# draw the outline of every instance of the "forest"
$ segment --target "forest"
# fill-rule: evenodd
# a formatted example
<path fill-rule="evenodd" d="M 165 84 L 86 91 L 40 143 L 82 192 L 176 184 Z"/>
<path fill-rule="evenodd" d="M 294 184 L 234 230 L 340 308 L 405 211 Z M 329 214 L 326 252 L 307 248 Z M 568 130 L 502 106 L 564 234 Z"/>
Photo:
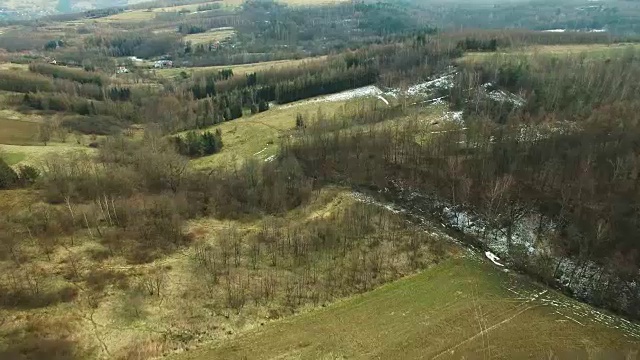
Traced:
<path fill-rule="evenodd" d="M 603 311 L 627 325 L 640 322 L 640 223 L 638 178 L 640 169 L 640 50 L 636 18 L 640 5 L 631 1 L 553 4 L 543 1 L 497 3 L 492 7 L 473 3 L 360 1 L 302 5 L 263 0 L 241 2 L 184 0 L 147 3 L 10 21 L 0 31 L 0 127 L 0 200 L 0 359 L 148 359 L 179 355 L 216 340 L 220 345 L 296 314 L 310 314 L 389 286 L 455 261 L 494 267 L 513 283 L 535 284 L 538 296 L 552 289 L 583 306 Z M 473 314 L 499 291 L 474 288 Z M 620 346 L 638 346 L 637 338 L 616 333 Z"/>

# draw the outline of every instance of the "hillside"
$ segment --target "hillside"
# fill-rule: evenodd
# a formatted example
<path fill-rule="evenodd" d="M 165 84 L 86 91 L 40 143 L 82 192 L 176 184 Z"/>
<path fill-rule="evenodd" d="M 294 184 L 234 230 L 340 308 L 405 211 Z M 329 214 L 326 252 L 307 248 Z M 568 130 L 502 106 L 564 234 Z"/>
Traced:
<path fill-rule="evenodd" d="M 70 0 L 27 0 L 23 1 L 9 0 L 5 0 L 0 5 L 0 9 L 6 10 L 8 19 L 15 18 L 34 18 L 39 16 L 43 16 L 69 12 L 77 12 L 108 7 L 123 6 L 144 2 L 143 0 L 88 0 L 84 1 Z"/>
<path fill-rule="evenodd" d="M 471 1 L 209 0 L 162 0 L 83 11 L 106 3 L 11 1 L 9 6 L 65 11 L 36 19 L 0 19 L 0 359 L 22 360 L 283 359 L 404 359 L 433 358 L 632 359 L 640 352 L 640 140 L 640 2 L 618 0 L 603 2 L 572 0 L 558 4 L 529 0 L 486 2 Z"/>
<path fill-rule="evenodd" d="M 365 294 L 356 296 L 323 309 L 268 324 L 253 331 L 208 348 L 204 348 L 170 358 L 184 360 L 221 358 L 228 359 L 294 359 L 303 358 L 326 359 L 383 359 L 394 358 L 411 359 L 490 358 L 505 359 L 544 358 L 621 359 L 636 355 L 640 342 L 640 327 L 621 321 L 531 282 L 519 275 L 502 271 L 486 261 L 467 254 L 456 259 L 448 260 L 420 274 L 408 277 Z"/>

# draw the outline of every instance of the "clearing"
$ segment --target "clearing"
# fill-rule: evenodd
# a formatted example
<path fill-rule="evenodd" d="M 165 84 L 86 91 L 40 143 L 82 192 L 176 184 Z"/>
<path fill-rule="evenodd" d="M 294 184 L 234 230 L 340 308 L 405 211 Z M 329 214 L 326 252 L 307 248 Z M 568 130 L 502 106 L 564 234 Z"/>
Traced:
<path fill-rule="evenodd" d="M 221 28 L 219 29 L 213 29 L 203 33 L 193 34 L 188 35 L 184 37 L 184 41 L 190 41 L 194 45 L 202 44 L 206 44 L 215 41 L 221 41 L 228 38 L 232 37 L 236 32 L 231 28 Z"/>
<path fill-rule="evenodd" d="M 15 165 L 21 162 L 26 159 L 26 154 L 25 154 L 21 152 L 12 153 L 6 152 L 8 153 L 0 153 L 0 158 L 4 159 L 5 162 L 9 165 Z"/>
<path fill-rule="evenodd" d="M 468 52 L 463 56 L 462 60 L 468 62 L 475 62 L 482 61 L 493 56 L 500 55 L 535 55 L 542 54 L 558 56 L 563 55 L 569 55 L 584 54 L 590 57 L 621 55 L 627 50 L 632 49 L 636 50 L 640 48 L 640 44 L 626 43 L 618 43 L 616 44 L 581 44 L 559 45 L 540 45 L 528 46 L 521 48 L 504 49 L 504 51 L 494 52 Z"/>
<path fill-rule="evenodd" d="M 188 74 L 192 74 L 200 72 L 213 71 L 225 69 L 232 69 L 235 76 L 242 75 L 247 73 L 269 71 L 267 70 L 289 67 L 299 66 L 306 63 L 324 62 L 327 60 L 327 56 L 321 56 L 310 58 L 270 61 L 266 62 L 254 63 L 238 65 L 222 66 L 197 67 L 191 68 L 179 68 L 163 69 L 156 71 L 160 76 L 167 77 L 176 77 L 183 71 Z"/>
<path fill-rule="evenodd" d="M 0 70 L 22 71 L 27 71 L 28 69 L 28 65 L 26 64 L 19 64 L 7 62 L 3 62 L 5 63 L 0 63 Z"/>
<path fill-rule="evenodd" d="M 296 6 L 307 6 L 320 5 L 335 4 L 347 1 L 348 0 L 276 0 L 276 2 L 284 3 L 284 4 Z M 241 5 L 245 0 L 224 0 L 224 3 L 230 5 Z"/>
<path fill-rule="evenodd" d="M 30 146 L 14 145 L 0 144 L 0 153 L 6 154 L 2 156 L 8 156 L 11 165 L 38 165 L 49 156 L 52 154 L 63 156 L 68 152 L 82 152 L 91 154 L 96 152 L 95 149 L 78 145 L 70 141 L 67 143 L 50 143 L 46 146 L 38 145 Z"/>
<path fill-rule="evenodd" d="M 252 157 L 265 160 L 272 158 L 278 153 L 280 138 L 289 137 L 295 129 L 296 114 L 315 114 L 321 109 L 324 114 L 329 117 L 345 108 L 349 102 L 343 101 L 330 103 L 307 103 L 298 107 L 282 108 L 274 108 L 265 112 L 254 115 L 246 115 L 241 118 L 216 125 L 206 130 L 213 131 L 219 128 L 222 133 L 223 146 L 222 151 L 216 154 L 196 159 L 191 162 L 195 168 L 205 168 L 227 166 L 240 163 Z"/>
<path fill-rule="evenodd" d="M 154 12 L 147 10 L 135 10 L 133 11 L 127 11 L 117 14 L 112 15 L 105 17 L 94 19 L 94 21 L 99 22 L 136 22 L 153 20 L 157 16 Z"/>
<path fill-rule="evenodd" d="M 38 132 L 38 123 L 35 122 L 19 120 L 7 118 L 0 115 L 0 133 L 0 144 L 25 145 L 34 143 Z"/>
<path fill-rule="evenodd" d="M 202 348 L 187 354 L 176 355 L 174 359 L 188 360 L 220 358 L 229 359 L 296 359 L 303 358 L 336 359 L 340 358 L 385 359 L 397 358 L 412 359 L 478 358 L 483 357 L 512 359 L 517 358 L 621 358 L 636 353 L 639 345 L 638 336 L 615 328 L 624 323 L 604 325 L 590 307 L 543 288 L 518 275 L 503 272 L 486 261 L 470 258 L 459 258 L 446 261 L 433 268 L 323 309 L 279 321 L 209 348 Z"/>
<path fill-rule="evenodd" d="M 222 3 L 218 1 L 216 2 L 209 2 L 203 1 L 203 2 L 191 4 L 183 5 L 172 6 L 156 8 L 152 9 L 153 12 L 178 12 L 182 10 L 186 10 L 192 12 L 193 12 L 197 11 L 198 7 L 213 4 L 218 4 Z"/>

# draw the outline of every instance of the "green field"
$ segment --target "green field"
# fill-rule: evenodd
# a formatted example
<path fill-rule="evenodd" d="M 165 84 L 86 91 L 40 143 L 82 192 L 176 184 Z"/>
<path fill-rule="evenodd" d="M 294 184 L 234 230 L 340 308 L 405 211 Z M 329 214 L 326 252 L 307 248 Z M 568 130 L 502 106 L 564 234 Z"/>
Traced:
<path fill-rule="evenodd" d="M 517 359 L 529 358 L 614 359 L 636 354 L 640 344 L 638 338 L 614 328 L 617 324 L 605 325 L 589 307 L 532 283 L 518 275 L 503 272 L 487 262 L 476 259 L 459 258 L 447 261 L 418 275 L 406 278 L 373 291 L 330 306 L 324 309 L 269 324 L 237 338 L 189 353 L 172 357 L 178 360 L 235 359 L 410 359 L 486 358 Z"/>
<path fill-rule="evenodd" d="M 26 154 L 19 152 L 15 153 L 0 153 L 0 158 L 2 158 L 6 163 L 10 165 L 14 165 L 19 163 L 26 159 Z"/>
<path fill-rule="evenodd" d="M 44 160 L 45 160 L 54 154 L 62 156 L 70 152 L 81 152 L 91 154 L 96 153 L 95 149 L 78 145 L 72 142 L 67 143 L 50 143 L 46 146 L 40 145 L 32 145 L 28 146 L 0 144 L 0 153 L 3 157 L 7 156 L 11 165 L 21 164 L 28 165 L 38 165 Z"/>
<path fill-rule="evenodd" d="M 329 118 L 342 109 L 350 103 L 355 104 L 362 100 L 326 103 L 300 102 L 299 106 L 292 107 L 274 108 L 268 111 L 254 115 L 247 115 L 242 118 L 219 124 L 207 130 L 214 131 L 218 128 L 222 133 L 223 145 L 222 152 L 201 158 L 191 161 L 196 168 L 205 168 L 225 166 L 231 166 L 253 157 L 265 159 L 277 154 L 281 138 L 290 136 L 295 128 L 295 121 L 297 113 L 315 115 L 320 108 Z"/>
<path fill-rule="evenodd" d="M 515 56 L 528 55 L 526 56 L 537 55 L 566 56 L 573 55 L 573 56 L 583 54 L 590 57 L 600 57 L 621 56 L 627 51 L 640 49 L 640 44 L 621 43 L 619 44 L 581 44 L 559 45 L 541 45 L 527 46 L 523 48 L 514 48 L 503 51 L 495 52 L 471 52 L 465 53 L 462 60 L 466 62 L 474 62 L 483 61 L 496 55 Z"/>

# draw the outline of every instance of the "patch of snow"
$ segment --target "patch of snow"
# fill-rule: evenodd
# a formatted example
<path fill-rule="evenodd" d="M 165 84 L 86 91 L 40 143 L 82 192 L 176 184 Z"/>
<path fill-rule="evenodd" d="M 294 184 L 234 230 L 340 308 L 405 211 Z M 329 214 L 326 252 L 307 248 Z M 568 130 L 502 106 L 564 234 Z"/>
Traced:
<path fill-rule="evenodd" d="M 428 100 L 427 99 L 426 103 L 429 103 L 433 105 L 440 105 L 445 104 L 444 98 L 445 100 L 446 96 L 445 96 L 437 98 Z"/>
<path fill-rule="evenodd" d="M 442 118 L 442 120 L 458 123 L 463 123 L 463 111 L 448 111 L 450 112 L 446 112 Z"/>
<path fill-rule="evenodd" d="M 283 109 L 290 108 L 302 105 L 303 104 L 325 102 L 334 102 L 345 101 L 359 98 L 376 96 L 381 96 L 384 92 L 374 85 L 372 85 L 363 87 L 345 91 L 334 94 L 322 96 L 317 98 L 305 101 L 296 102 L 291 104 L 284 105 L 279 108 Z"/>
<path fill-rule="evenodd" d="M 276 156 L 277 155 L 272 155 L 265 159 L 265 162 L 271 162 L 275 160 Z"/>
<path fill-rule="evenodd" d="M 208 32 L 226 31 L 234 30 L 234 28 L 232 27 L 220 27 L 216 28 L 213 28 L 207 31 Z"/>
<path fill-rule="evenodd" d="M 326 96 L 319 101 L 331 102 L 335 102 L 348 100 L 356 98 L 366 97 L 371 96 L 378 96 L 384 93 L 376 86 L 373 85 L 364 87 L 346 91 L 339 93 Z"/>
<path fill-rule="evenodd" d="M 392 212 L 404 215 L 408 222 L 424 228 L 426 233 L 463 245 L 472 253 L 485 256 L 504 271 L 509 271 L 500 258 L 507 259 L 513 255 L 508 247 L 505 229 L 495 229 L 480 216 L 468 210 L 448 204 L 440 199 L 415 191 L 397 181 L 392 181 L 393 189 L 385 189 L 380 192 L 397 191 L 393 202 L 383 202 L 361 193 L 352 194 L 356 200 L 382 207 Z M 540 216 L 533 211 L 520 217 L 513 226 L 511 245 L 512 249 L 520 248 L 527 252 L 532 263 L 539 257 L 549 262 L 551 271 L 556 279 L 566 288 L 570 288 L 575 297 L 583 300 L 598 294 L 598 289 L 610 287 L 612 292 L 620 296 L 619 304 L 630 304 L 640 290 L 640 282 L 623 280 L 607 276 L 607 269 L 599 268 L 597 264 L 554 256 L 543 242 L 552 233 L 557 224 L 547 223 L 541 227 Z M 535 301 L 541 305 L 551 307 L 558 315 L 560 321 L 570 321 L 586 326 L 590 323 L 597 323 L 623 332 L 628 337 L 640 340 L 640 324 L 635 324 L 617 316 L 608 314 L 573 300 L 559 298 L 555 293 L 544 290 L 532 290 L 511 286 L 507 289 L 515 295 L 516 299 L 530 302 Z M 434 215 L 442 215 L 443 227 L 455 228 L 475 238 L 484 245 L 481 251 L 470 242 L 462 242 L 445 234 L 438 236 L 438 224 L 432 221 Z"/>
<path fill-rule="evenodd" d="M 490 92 L 489 91 L 488 96 L 493 100 L 499 102 L 507 102 L 511 103 L 516 106 L 519 107 L 523 106 L 527 101 L 518 95 L 501 90 L 494 90 Z"/>
<path fill-rule="evenodd" d="M 414 85 L 408 88 L 406 92 L 409 95 L 414 96 L 419 95 L 423 95 L 428 92 L 435 89 L 451 89 L 454 85 L 453 76 L 454 78 L 455 73 L 450 73 L 429 81 Z"/>
<path fill-rule="evenodd" d="M 559 33 L 566 32 L 566 29 L 549 29 L 547 30 L 543 30 L 543 32 L 550 32 Z"/>
<path fill-rule="evenodd" d="M 485 254 L 486 257 L 496 265 L 502 267 L 504 267 L 504 265 L 499 262 L 500 260 L 500 258 L 491 252 L 490 251 L 486 251 Z"/>
<path fill-rule="evenodd" d="M 256 156 L 262 153 L 268 149 L 268 146 L 266 147 L 260 151 L 252 155 Z"/>
<path fill-rule="evenodd" d="M 345 101 L 353 99 L 368 97 L 376 97 L 388 105 L 390 105 L 388 101 L 382 95 L 395 98 L 402 94 L 412 96 L 427 96 L 437 89 L 451 89 L 454 85 L 454 75 L 456 74 L 453 69 L 449 69 L 447 73 L 439 76 L 432 80 L 410 86 L 405 92 L 398 89 L 389 89 L 385 91 L 374 85 L 370 85 L 333 94 L 318 97 L 314 99 L 306 100 L 280 106 L 281 109 L 295 107 L 303 104 L 323 102 L 334 102 Z M 446 97 L 442 97 L 435 99 L 427 100 L 427 102 L 433 102 L 439 104 L 445 102 L 442 100 Z"/>
<path fill-rule="evenodd" d="M 594 9 L 598 9 L 601 7 L 598 5 L 591 5 L 589 6 L 577 7 L 576 10 L 584 11 L 587 10 Z"/>
<path fill-rule="evenodd" d="M 608 31 L 605 29 L 592 29 L 587 32 L 596 33 L 603 33 Z"/>
<path fill-rule="evenodd" d="M 388 101 L 382 96 L 381 95 L 377 95 L 377 98 L 384 102 L 388 107 L 390 105 Z"/>

